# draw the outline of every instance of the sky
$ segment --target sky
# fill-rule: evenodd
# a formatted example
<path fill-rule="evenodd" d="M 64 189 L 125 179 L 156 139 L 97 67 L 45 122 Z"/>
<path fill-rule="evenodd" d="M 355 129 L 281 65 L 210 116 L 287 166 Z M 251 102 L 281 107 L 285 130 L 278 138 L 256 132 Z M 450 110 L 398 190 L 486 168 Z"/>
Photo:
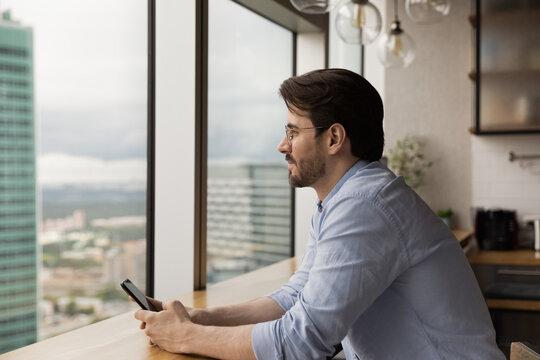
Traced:
<path fill-rule="evenodd" d="M 210 161 L 219 159 L 242 158 L 254 161 L 276 162 L 285 164 L 284 156 L 277 151 L 277 145 L 284 137 L 284 126 L 287 122 L 287 108 L 277 92 L 282 81 L 292 75 L 293 63 L 293 33 L 257 15 L 232 1 L 224 0 L 212 0 L 209 7 L 209 20 L 208 121 L 208 155 Z"/>
<path fill-rule="evenodd" d="M 38 180 L 42 186 L 85 183 L 128 183 L 146 187 L 147 68 L 147 0 L 0 0 L 0 10 L 10 9 L 14 20 L 33 28 L 34 38 L 35 92 L 38 155 Z M 287 111 L 277 92 L 281 82 L 292 74 L 292 34 L 263 18 L 228 0 L 213 0 L 210 7 L 209 90 L 209 160 L 234 158 L 255 161 L 283 161 L 283 156 L 277 152 L 276 146 L 283 136 L 283 126 L 286 122 Z"/>
<path fill-rule="evenodd" d="M 1 0 L 0 5 L 1 10 L 10 9 L 12 18 L 33 29 L 34 39 L 35 114 L 38 155 L 38 181 L 43 185 L 66 183 L 132 183 L 136 181 L 139 186 L 144 187 L 146 174 L 146 131 L 147 61 L 146 57 L 147 39 L 146 0 L 94 0 L 90 1 L 54 0 Z"/>

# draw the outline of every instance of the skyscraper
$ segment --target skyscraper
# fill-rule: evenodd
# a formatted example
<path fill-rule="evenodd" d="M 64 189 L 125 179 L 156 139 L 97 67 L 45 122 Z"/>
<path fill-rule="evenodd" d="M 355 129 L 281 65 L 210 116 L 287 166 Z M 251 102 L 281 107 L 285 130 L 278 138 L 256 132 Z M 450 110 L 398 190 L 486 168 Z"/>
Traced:
<path fill-rule="evenodd" d="M 37 338 L 37 281 L 36 222 L 36 179 L 34 129 L 33 33 L 31 28 L 10 19 L 10 11 L 4 11 L 0 20 L 0 353 L 5 352 L 35 342 Z"/>

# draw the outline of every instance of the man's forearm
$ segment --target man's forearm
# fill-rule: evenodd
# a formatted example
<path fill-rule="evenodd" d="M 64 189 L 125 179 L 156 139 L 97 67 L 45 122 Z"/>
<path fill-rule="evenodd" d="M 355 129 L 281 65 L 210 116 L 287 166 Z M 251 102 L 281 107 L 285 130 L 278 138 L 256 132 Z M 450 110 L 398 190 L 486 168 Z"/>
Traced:
<path fill-rule="evenodd" d="M 203 325 L 226 326 L 235 326 L 260 323 L 281 318 L 285 312 L 274 300 L 268 297 L 262 297 L 252 301 L 240 304 L 209 309 L 193 309 L 191 316 L 193 322 Z"/>
<path fill-rule="evenodd" d="M 217 359 L 246 360 L 256 359 L 252 346 L 251 336 L 252 330 L 254 325 L 248 325 L 229 327 L 207 326 L 194 324 L 191 330 L 189 341 L 185 342 L 185 347 L 182 352 L 201 355 Z"/>

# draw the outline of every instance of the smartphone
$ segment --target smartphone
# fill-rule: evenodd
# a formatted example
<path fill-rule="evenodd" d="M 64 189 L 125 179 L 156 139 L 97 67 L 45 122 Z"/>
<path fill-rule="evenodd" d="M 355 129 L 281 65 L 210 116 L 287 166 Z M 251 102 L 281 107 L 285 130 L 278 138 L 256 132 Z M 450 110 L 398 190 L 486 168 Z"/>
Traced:
<path fill-rule="evenodd" d="M 123 290 L 137 302 L 142 309 L 152 311 L 157 311 L 157 309 L 153 306 L 151 302 L 148 301 L 145 296 L 129 279 L 126 279 L 120 283 Z"/>

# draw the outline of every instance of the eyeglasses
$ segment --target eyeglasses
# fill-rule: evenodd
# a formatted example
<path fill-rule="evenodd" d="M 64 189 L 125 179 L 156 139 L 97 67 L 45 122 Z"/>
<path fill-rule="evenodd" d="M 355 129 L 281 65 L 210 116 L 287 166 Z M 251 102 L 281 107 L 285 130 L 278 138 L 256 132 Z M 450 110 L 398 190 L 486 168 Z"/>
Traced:
<path fill-rule="evenodd" d="M 292 141 L 296 135 L 299 131 L 299 130 L 314 129 L 326 129 L 330 128 L 325 126 L 311 127 L 299 128 L 295 127 L 293 128 L 289 128 L 286 124 L 285 127 L 285 136 L 287 140 L 289 146 L 292 145 Z"/>

